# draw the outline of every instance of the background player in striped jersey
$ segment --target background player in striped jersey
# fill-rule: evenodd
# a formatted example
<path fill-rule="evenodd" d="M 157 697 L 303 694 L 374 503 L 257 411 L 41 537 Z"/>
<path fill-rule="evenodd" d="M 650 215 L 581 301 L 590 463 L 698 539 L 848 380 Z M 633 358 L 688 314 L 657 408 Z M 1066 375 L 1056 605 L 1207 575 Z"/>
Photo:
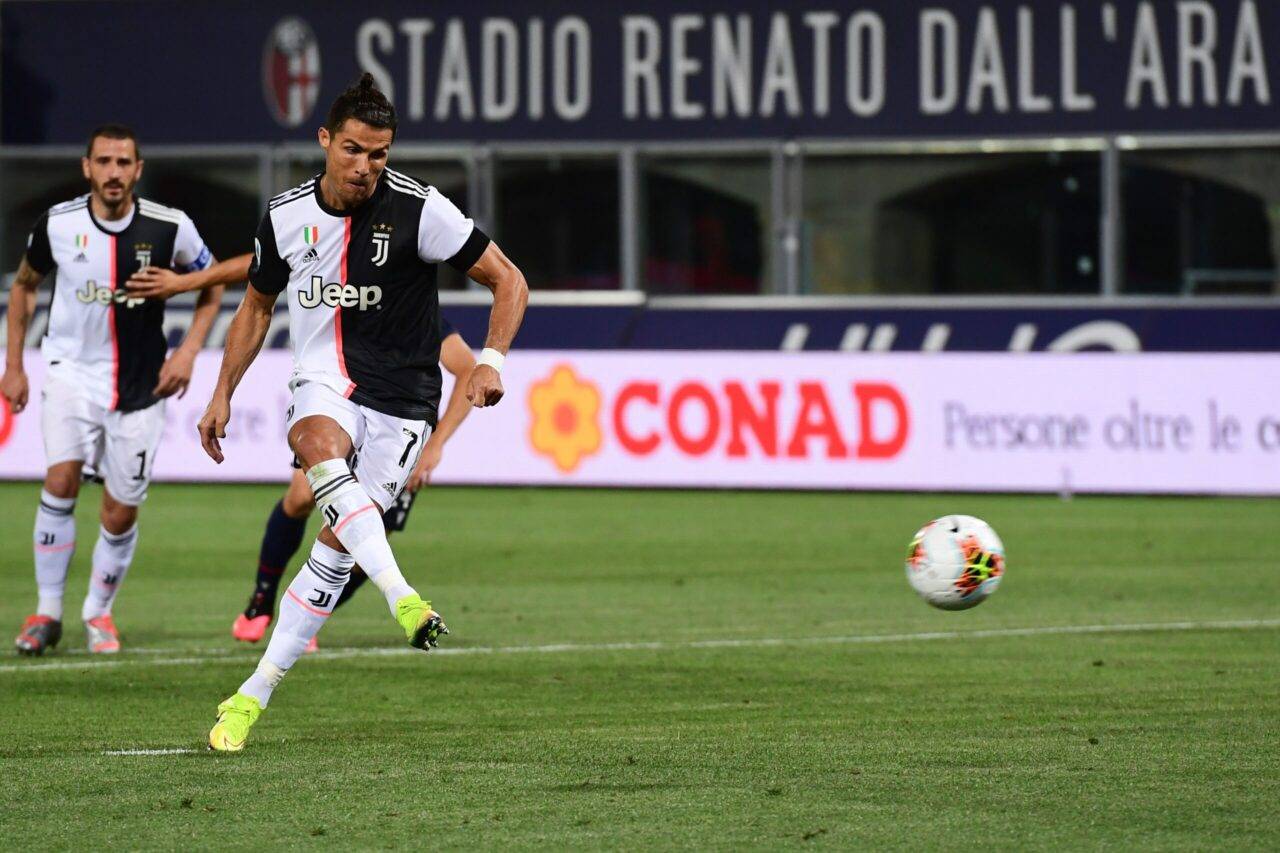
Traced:
<path fill-rule="evenodd" d="M 486 346 L 466 382 L 467 397 L 476 407 L 496 404 L 504 394 L 499 371 L 524 314 L 528 291 L 523 275 L 490 239 L 436 190 L 386 167 L 397 124 L 395 111 L 367 73 L 335 101 L 317 135 L 325 154 L 325 172 L 272 200 L 258 230 L 249 287 L 231 325 L 217 388 L 198 427 L 206 453 L 220 463 L 233 392 L 265 339 L 278 294 L 287 293 L 295 363 L 288 419 L 290 445 L 305 467 L 313 495 L 326 520 L 309 558 L 287 588 L 269 644 L 255 672 L 218 709 L 218 720 L 208 735 L 211 749 L 240 750 L 274 690 L 327 619 L 356 561 L 382 593 L 411 646 L 426 649 L 444 632 L 443 621 L 407 582 L 390 548 L 380 516 L 403 489 L 436 420 L 441 383 L 436 263 L 448 262 L 494 292 Z"/>
<path fill-rule="evenodd" d="M 182 212 L 133 195 L 144 168 L 133 131 L 121 125 L 103 125 L 92 132 L 81 167 L 91 192 L 49 209 L 34 226 L 10 293 L 6 366 L 0 390 L 15 413 L 25 410 L 30 390 L 23 362 L 23 348 L 37 286 L 56 268 L 55 287 L 42 351 L 48 366 L 42 390 L 41 423 L 48 467 L 37 512 L 34 536 L 35 573 L 39 596 L 36 612 L 25 621 L 14 643 L 21 654 L 40 654 L 57 644 L 62 634 L 63 596 L 67 572 L 76 545 L 74 509 L 83 470 L 91 468 L 104 479 L 99 536 L 93 552 L 91 581 L 82 608 L 90 653 L 118 653 L 120 645 L 111 605 L 131 564 L 138 537 L 138 506 L 144 501 L 164 423 L 164 397 L 184 393 L 191 379 L 195 359 L 216 316 L 222 288 L 214 287 L 200 294 L 189 331 L 181 344 L 169 357 L 163 331 L 164 301 L 131 297 L 122 284 L 136 269 L 155 264 L 190 270 L 206 269 L 214 260 L 190 219 Z"/>

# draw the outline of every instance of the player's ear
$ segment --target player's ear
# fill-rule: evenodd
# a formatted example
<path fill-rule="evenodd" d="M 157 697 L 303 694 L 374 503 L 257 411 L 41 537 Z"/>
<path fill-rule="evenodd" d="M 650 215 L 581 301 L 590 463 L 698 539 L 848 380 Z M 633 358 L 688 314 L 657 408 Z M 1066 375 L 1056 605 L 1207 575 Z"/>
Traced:
<path fill-rule="evenodd" d="M 318 141 L 322 148 L 327 151 L 331 141 L 330 134 L 327 127 L 321 126 L 318 130 L 317 135 Z"/>

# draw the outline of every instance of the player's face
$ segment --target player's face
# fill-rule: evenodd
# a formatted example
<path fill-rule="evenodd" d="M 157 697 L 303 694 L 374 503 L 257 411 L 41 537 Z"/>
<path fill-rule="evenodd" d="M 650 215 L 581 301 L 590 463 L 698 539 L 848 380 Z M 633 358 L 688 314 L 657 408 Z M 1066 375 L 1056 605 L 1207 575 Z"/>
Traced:
<path fill-rule="evenodd" d="M 326 153 L 326 173 L 331 188 L 347 206 L 357 205 L 371 196 L 385 167 L 393 137 L 392 130 L 375 128 L 356 119 L 347 119 L 332 135 L 325 127 L 319 130 L 319 140 Z"/>
<path fill-rule="evenodd" d="M 84 176 L 90 183 L 91 192 L 107 207 L 116 207 L 131 197 L 133 190 L 141 176 L 143 163 L 137 156 L 136 146 L 133 140 L 98 137 L 93 140 L 90 156 L 82 158 L 82 168 Z"/>

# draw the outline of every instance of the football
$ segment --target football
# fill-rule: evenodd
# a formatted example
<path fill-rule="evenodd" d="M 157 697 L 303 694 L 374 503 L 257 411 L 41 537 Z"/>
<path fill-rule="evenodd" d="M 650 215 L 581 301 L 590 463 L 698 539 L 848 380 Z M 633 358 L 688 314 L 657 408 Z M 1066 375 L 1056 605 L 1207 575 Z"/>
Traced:
<path fill-rule="evenodd" d="M 916 532 L 909 545 L 905 567 L 907 578 L 913 589 L 930 605 L 945 610 L 964 610 L 975 606 L 990 596 L 999 586 L 1005 570 L 1005 558 L 1003 544 L 993 528 L 983 520 L 967 515 L 949 515 L 932 521 Z"/>

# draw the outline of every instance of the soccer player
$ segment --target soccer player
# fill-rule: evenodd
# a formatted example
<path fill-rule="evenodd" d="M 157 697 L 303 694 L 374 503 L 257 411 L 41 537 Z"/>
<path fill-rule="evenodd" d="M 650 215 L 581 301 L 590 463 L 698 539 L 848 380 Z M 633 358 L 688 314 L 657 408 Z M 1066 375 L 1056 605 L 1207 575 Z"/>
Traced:
<path fill-rule="evenodd" d="M 133 297 L 120 286 L 133 270 L 156 263 L 191 271 L 208 267 L 214 260 L 188 215 L 133 194 L 144 167 L 134 132 L 123 125 L 107 124 L 93 130 L 81 165 L 90 193 L 52 207 L 36 221 L 9 296 L 7 362 L 0 389 L 15 414 L 24 410 L 30 393 L 22 353 L 36 288 L 56 268 L 56 281 L 42 353 L 48 365 L 42 393 L 41 422 L 48 468 L 35 517 L 34 557 L 38 599 L 36 612 L 27 618 L 14 642 L 20 654 L 37 655 L 55 646 L 61 638 L 65 581 L 76 543 L 74 509 L 84 469 L 91 468 L 104 479 L 99 535 L 93 552 L 91 579 L 81 612 L 90 653 L 109 654 L 120 651 L 120 638 L 112 616 L 113 602 L 132 562 L 138 539 L 138 506 L 144 501 L 164 426 L 164 398 L 187 391 L 196 357 L 215 318 L 222 289 L 215 287 L 200 295 L 190 329 L 181 345 L 169 357 L 163 329 L 164 302 Z"/>
<path fill-rule="evenodd" d="M 302 543 L 307 521 L 315 507 L 311 489 L 295 457 L 293 475 L 285 495 L 271 510 L 261 544 L 255 587 L 246 609 L 234 619 L 231 636 L 243 642 L 258 643 L 265 635 L 274 616 L 279 584 L 287 565 Z M 403 530 L 416 495 L 441 461 L 444 445 L 473 408 L 466 398 L 466 381 L 477 361 L 461 336 L 445 318 L 441 317 L 441 363 L 454 377 L 453 390 L 445 411 L 427 441 L 403 492 L 382 516 L 387 534 Z M 149 298 L 165 298 L 214 285 L 245 281 L 253 256 L 252 252 L 220 262 L 204 270 L 182 273 L 154 267 L 142 268 L 126 282 L 131 293 Z M 346 603 L 368 578 L 357 564 L 334 606 L 334 610 Z M 305 651 L 316 651 L 317 643 L 313 636 Z"/>
<path fill-rule="evenodd" d="M 272 199 L 258 230 L 249 287 L 229 329 L 221 372 L 210 404 L 198 427 L 205 452 L 220 463 L 233 392 L 265 339 L 278 293 L 287 290 L 295 363 L 287 418 L 289 443 L 304 468 L 314 498 L 326 521 L 305 564 L 288 586 L 268 646 L 256 670 L 219 708 L 208 742 L 216 750 L 239 751 L 274 690 L 327 619 L 356 561 L 379 589 L 412 647 L 427 649 L 446 631 L 443 621 L 406 581 L 390 548 L 380 516 L 402 491 L 436 420 L 441 383 L 436 263 L 448 262 L 494 292 L 486 346 L 466 382 L 467 399 L 477 407 L 495 405 L 504 394 L 499 371 L 523 316 L 528 291 L 523 275 L 481 230 L 435 189 L 386 167 L 397 124 L 395 110 L 367 73 L 334 101 L 317 137 L 325 153 L 325 172 Z"/>
<path fill-rule="evenodd" d="M 255 586 L 247 607 L 232 624 L 232 636 L 239 641 L 256 643 L 264 637 L 274 616 L 278 589 L 285 568 L 301 545 L 307 521 L 315 506 L 310 486 L 297 462 L 286 494 L 274 507 L 266 525 L 260 551 Z M 476 363 L 474 356 L 459 333 L 442 318 L 440 363 L 454 376 L 453 391 L 436 427 L 431 433 L 401 495 L 383 514 L 383 523 L 387 533 L 403 530 L 417 493 L 428 481 L 441 460 L 444 446 L 473 408 L 466 398 L 467 380 Z M 335 610 L 348 601 L 369 577 L 357 565 L 334 605 Z M 307 650 L 315 649 L 314 637 Z"/>

